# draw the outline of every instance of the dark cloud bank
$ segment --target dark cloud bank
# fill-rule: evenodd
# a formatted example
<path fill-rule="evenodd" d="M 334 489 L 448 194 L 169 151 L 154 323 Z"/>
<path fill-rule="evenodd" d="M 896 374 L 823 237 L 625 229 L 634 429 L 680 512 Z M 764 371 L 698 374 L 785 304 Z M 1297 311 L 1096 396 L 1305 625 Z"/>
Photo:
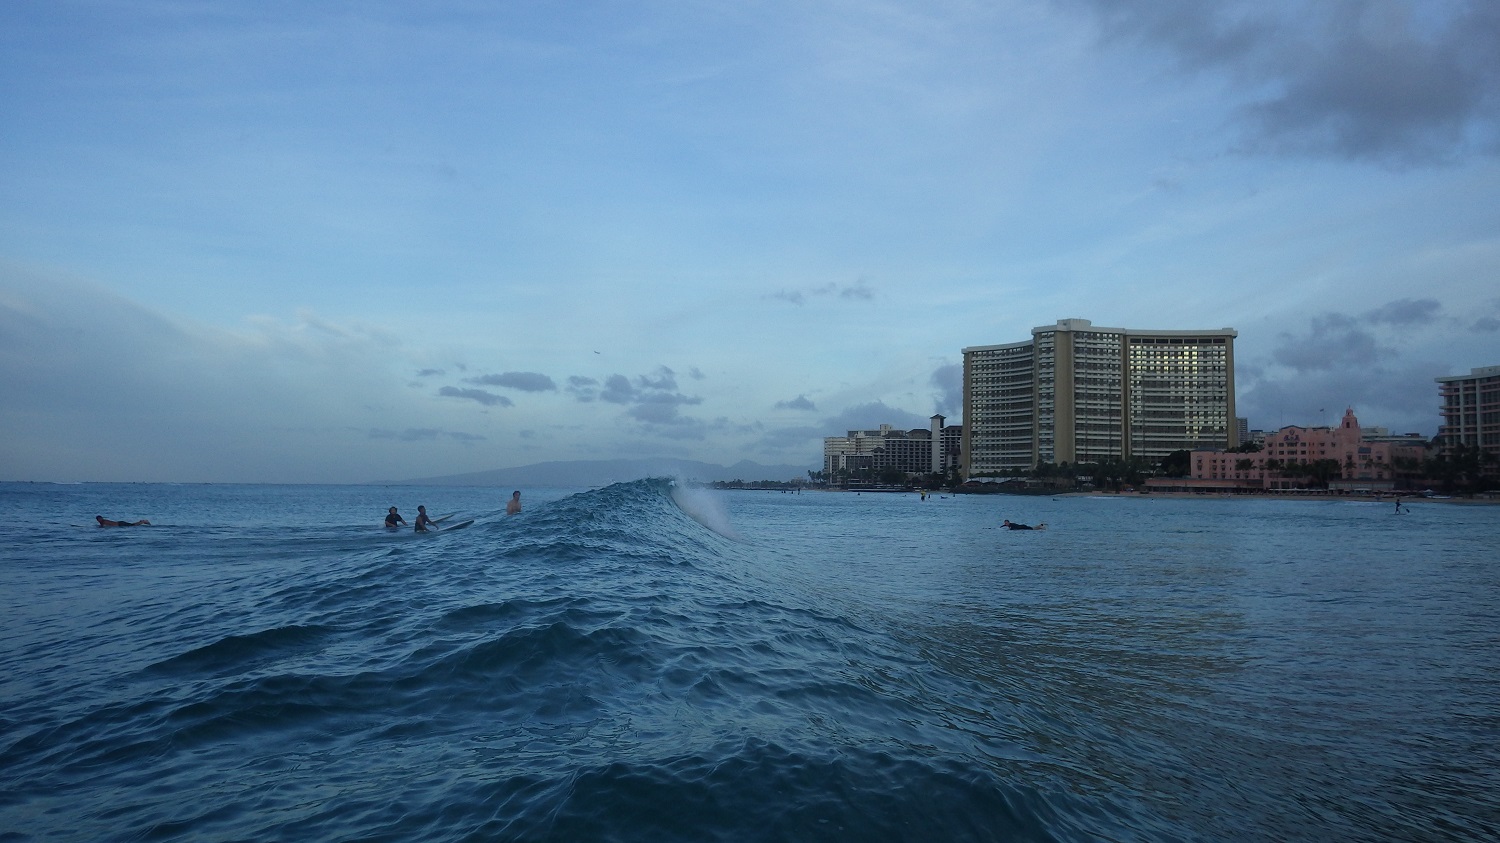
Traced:
<path fill-rule="evenodd" d="M 1245 152 L 1327 155 L 1404 166 L 1441 163 L 1477 154 L 1493 156 L 1500 152 L 1500 3 L 1487 0 L 1295 3 L 1182 0 L 1058 0 L 1063 5 L 1087 10 L 1097 20 L 1105 43 L 1134 43 L 1168 51 L 1186 73 L 1223 73 L 1243 94 L 1237 110 Z"/>
<path fill-rule="evenodd" d="M 1363 424 L 1390 427 L 1396 432 L 1435 433 L 1438 421 L 1436 376 L 1465 373 L 1475 366 L 1494 365 L 1491 337 L 1500 312 L 1500 299 L 1481 305 L 1460 316 L 1448 314 L 1438 300 L 1406 298 L 1359 313 L 1324 312 L 1291 329 L 1279 332 L 1265 355 L 1242 358 L 1237 365 L 1238 413 L 1249 418 L 1252 427 L 1275 429 L 1288 424 L 1334 424 L 1346 406 L 1353 406 Z"/>

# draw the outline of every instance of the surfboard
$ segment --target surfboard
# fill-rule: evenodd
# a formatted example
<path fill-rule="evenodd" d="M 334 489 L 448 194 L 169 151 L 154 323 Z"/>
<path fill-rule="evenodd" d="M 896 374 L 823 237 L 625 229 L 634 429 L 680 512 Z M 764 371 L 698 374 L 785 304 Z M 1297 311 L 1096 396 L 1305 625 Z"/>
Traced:
<path fill-rule="evenodd" d="M 456 524 L 445 527 L 440 531 L 450 531 L 464 528 L 474 523 L 474 519 L 469 519 Z"/>
<path fill-rule="evenodd" d="M 430 519 L 433 524 L 440 523 L 447 520 L 452 518 L 457 513 L 451 513 L 435 519 Z"/>

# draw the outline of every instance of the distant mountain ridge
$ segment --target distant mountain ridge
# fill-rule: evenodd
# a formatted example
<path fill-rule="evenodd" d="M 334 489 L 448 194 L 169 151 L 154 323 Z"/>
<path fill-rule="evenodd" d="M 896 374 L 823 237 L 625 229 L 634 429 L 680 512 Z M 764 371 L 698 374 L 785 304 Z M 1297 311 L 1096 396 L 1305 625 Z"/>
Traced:
<path fill-rule="evenodd" d="M 503 469 L 393 481 L 377 481 L 372 485 L 495 486 L 533 487 L 592 487 L 650 477 L 677 477 L 705 482 L 741 480 L 750 481 L 807 479 L 808 468 L 794 465 L 763 465 L 750 461 L 740 461 L 729 467 L 697 461 L 665 458 L 645 458 L 586 461 L 551 461 Z"/>

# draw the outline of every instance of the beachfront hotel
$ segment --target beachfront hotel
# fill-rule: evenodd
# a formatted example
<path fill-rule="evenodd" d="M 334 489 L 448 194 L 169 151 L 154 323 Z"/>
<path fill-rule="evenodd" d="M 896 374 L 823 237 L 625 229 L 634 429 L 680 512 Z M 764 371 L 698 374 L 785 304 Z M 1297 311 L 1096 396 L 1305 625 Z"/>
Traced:
<path fill-rule="evenodd" d="M 1435 379 L 1440 388 L 1442 422 L 1435 443 L 1440 453 L 1451 457 L 1459 445 L 1477 449 L 1494 460 L 1500 460 L 1500 366 L 1473 368 L 1469 375 L 1439 377 Z"/>
<path fill-rule="evenodd" d="M 1154 478 L 1146 482 L 1151 488 L 1222 492 L 1302 489 L 1318 485 L 1297 468 L 1323 463 L 1336 467 L 1337 476 L 1327 479 L 1327 489 L 1347 491 L 1388 491 L 1394 489 L 1396 472 L 1401 459 L 1416 466 L 1425 454 L 1426 441 L 1414 434 L 1400 437 L 1373 435 L 1361 428 L 1352 407 L 1347 409 L 1338 428 L 1287 426 L 1265 435 L 1261 451 L 1250 453 L 1227 453 L 1222 450 L 1195 450 L 1190 457 L 1192 482 L 1173 478 Z"/>
<path fill-rule="evenodd" d="M 1183 331 L 1097 327 L 1085 319 L 1060 319 L 1055 325 L 1033 328 L 1031 340 L 964 348 L 962 457 L 965 476 L 971 477 L 1027 471 L 1041 463 L 1076 465 L 1114 459 L 1139 459 L 1155 463 L 1174 451 L 1229 448 L 1239 444 L 1235 422 L 1233 342 L 1238 333 L 1231 328 Z"/>
<path fill-rule="evenodd" d="M 928 429 L 897 430 L 887 423 L 874 430 L 849 430 L 846 436 L 824 437 L 824 471 L 830 480 L 843 477 L 860 470 L 880 471 L 894 469 L 910 474 L 944 473 L 960 459 L 962 426 L 945 424 L 945 416 L 933 415 Z"/>

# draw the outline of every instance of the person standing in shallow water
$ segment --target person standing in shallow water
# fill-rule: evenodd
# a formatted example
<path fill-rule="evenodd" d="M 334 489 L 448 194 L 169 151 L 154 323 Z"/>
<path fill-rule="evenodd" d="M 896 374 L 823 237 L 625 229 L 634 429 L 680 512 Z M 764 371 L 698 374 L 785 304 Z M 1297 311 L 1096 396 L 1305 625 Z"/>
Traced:
<path fill-rule="evenodd" d="M 512 515 L 517 514 L 521 511 L 520 492 L 519 490 L 513 492 L 511 499 L 507 502 L 506 509 L 506 515 Z"/>

